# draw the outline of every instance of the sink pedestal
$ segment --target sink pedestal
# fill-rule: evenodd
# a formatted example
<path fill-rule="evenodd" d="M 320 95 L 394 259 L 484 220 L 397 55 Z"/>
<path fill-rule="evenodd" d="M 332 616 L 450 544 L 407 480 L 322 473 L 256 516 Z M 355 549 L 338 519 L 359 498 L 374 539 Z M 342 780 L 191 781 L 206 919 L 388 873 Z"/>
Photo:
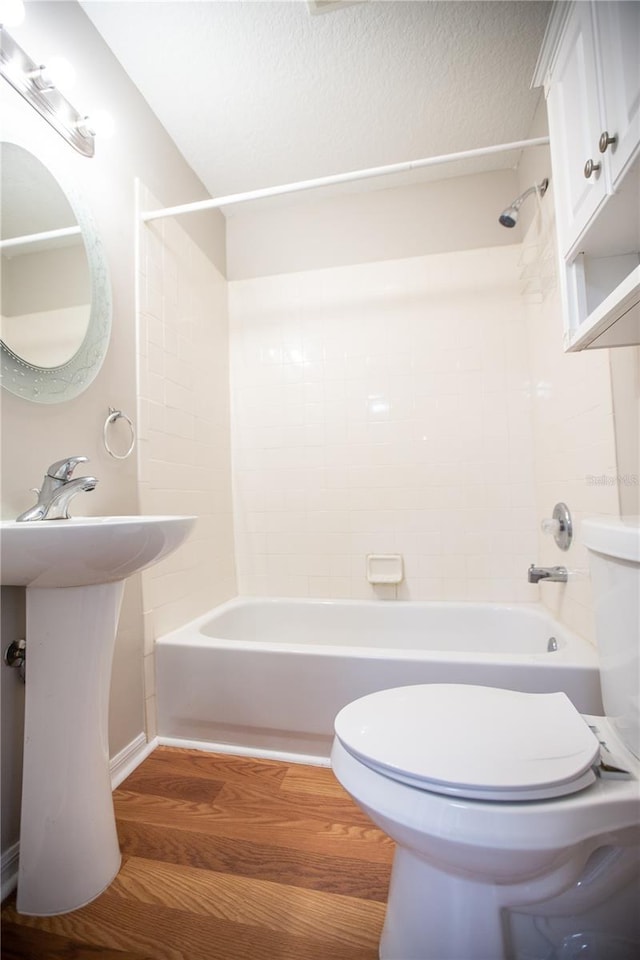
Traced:
<path fill-rule="evenodd" d="M 27 646 L 25 732 L 17 909 L 22 914 L 51 915 L 75 910 L 97 897 L 118 873 L 120 859 L 111 792 L 108 739 L 108 715 L 112 657 L 124 583 L 129 576 L 160 561 L 184 542 L 197 520 L 192 516 L 116 516 L 28 522 L 0 521 L 0 575 L 2 585 L 27 587 Z"/>
<path fill-rule="evenodd" d="M 121 859 L 115 824 L 109 766 L 108 714 L 112 656 L 124 585 L 124 581 L 94 585 L 27 589 L 27 648 L 24 758 L 17 909 L 22 914 L 49 915 L 72 911 L 93 900 L 108 886 L 118 872 Z"/>

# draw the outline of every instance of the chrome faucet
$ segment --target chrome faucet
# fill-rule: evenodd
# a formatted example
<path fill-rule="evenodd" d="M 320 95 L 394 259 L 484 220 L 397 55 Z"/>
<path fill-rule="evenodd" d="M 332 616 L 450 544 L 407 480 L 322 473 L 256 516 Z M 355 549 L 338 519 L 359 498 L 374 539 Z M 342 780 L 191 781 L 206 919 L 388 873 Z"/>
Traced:
<path fill-rule="evenodd" d="M 543 567 L 537 567 L 532 563 L 528 569 L 528 582 L 536 584 L 542 580 L 553 582 L 567 582 L 568 578 L 568 573 L 567 568 L 563 566 Z"/>
<path fill-rule="evenodd" d="M 54 463 L 47 469 L 40 490 L 34 489 L 38 496 L 37 503 L 26 511 L 17 517 L 17 522 L 44 520 L 66 519 L 70 518 L 69 505 L 72 499 L 80 492 L 94 490 L 98 480 L 94 477 L 89 476 L 70 479 L 73 471 L 78 463 L 88 462 L 88 458 L 83 456 L 65 458 Z"/>

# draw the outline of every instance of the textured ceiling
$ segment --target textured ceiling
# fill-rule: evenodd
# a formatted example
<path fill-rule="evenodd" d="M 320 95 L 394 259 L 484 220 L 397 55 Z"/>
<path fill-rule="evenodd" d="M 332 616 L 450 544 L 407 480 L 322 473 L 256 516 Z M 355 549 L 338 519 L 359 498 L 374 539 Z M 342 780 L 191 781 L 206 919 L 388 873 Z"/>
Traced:
<path fill-rule="evenodd" d="M 433 2 L 429 0 L 375 0 L 339 5 L 313 16 L 306 1 L 178 0 L 171 2 L 135 2 L 131 0 L 90 0 L 81 4 L 183 154 L 213 196 L 526 138 L 540 94 L 528 88 L 551 4 L 539 2 Z M 514 166 L 518 157 L 502 155 L 438 175 Z"/>

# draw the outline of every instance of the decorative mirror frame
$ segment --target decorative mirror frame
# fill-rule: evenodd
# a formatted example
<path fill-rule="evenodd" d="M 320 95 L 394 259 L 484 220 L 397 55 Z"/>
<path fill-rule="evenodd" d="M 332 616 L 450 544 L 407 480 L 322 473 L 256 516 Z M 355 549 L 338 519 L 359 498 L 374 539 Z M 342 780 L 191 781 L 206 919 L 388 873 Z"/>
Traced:
<path fill-rule="evenodd" d="M 89 320 L 85 336 L 78 350 L 68 362 L 56 367 L 46 368 L 30 364 L 14 353 L 4 342 L 0 341 L 1 385 L 10 392 L 27 400 L 42 403 L 58 403 L 75 398 L 89 386 L 99 372 L 109 344 L 112 318 L 112 298 L 108 266 L 104 247 L 92 217 L 84 201 L 59 172 L 54 173 L 46 163 L 37 157 L 49 171 L 65 194 L 79 225 L 86 252 L 90 276 L 91 304 Z M 2 137 L 4 142 L 14 144 L 33 153 L 29 148 L 12 137 Z"/>

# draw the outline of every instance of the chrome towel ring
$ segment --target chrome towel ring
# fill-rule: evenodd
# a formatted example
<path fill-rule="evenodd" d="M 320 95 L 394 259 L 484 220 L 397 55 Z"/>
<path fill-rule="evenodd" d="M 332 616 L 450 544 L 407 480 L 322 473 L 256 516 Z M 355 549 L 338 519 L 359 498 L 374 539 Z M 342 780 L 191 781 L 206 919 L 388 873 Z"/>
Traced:
<path fill-rule="evenodd" d="M 109 413 L 105 421 L 103 431 L 103 440 L 105 448 L 111 457 L 120 460 L 128 458 L 134 449 L 136 438 L 135 429 L 132 420 L 123 412 L 112 407 L 109 407 Z M 123 419 L 128 423 L 131 434 L 131 439 L 130 444 L 125 453 L 121 454 L 116 453 L 111 447 L 108 440 L 108 435 L 109 427 L 113 425 L 118 419 Z"/>

